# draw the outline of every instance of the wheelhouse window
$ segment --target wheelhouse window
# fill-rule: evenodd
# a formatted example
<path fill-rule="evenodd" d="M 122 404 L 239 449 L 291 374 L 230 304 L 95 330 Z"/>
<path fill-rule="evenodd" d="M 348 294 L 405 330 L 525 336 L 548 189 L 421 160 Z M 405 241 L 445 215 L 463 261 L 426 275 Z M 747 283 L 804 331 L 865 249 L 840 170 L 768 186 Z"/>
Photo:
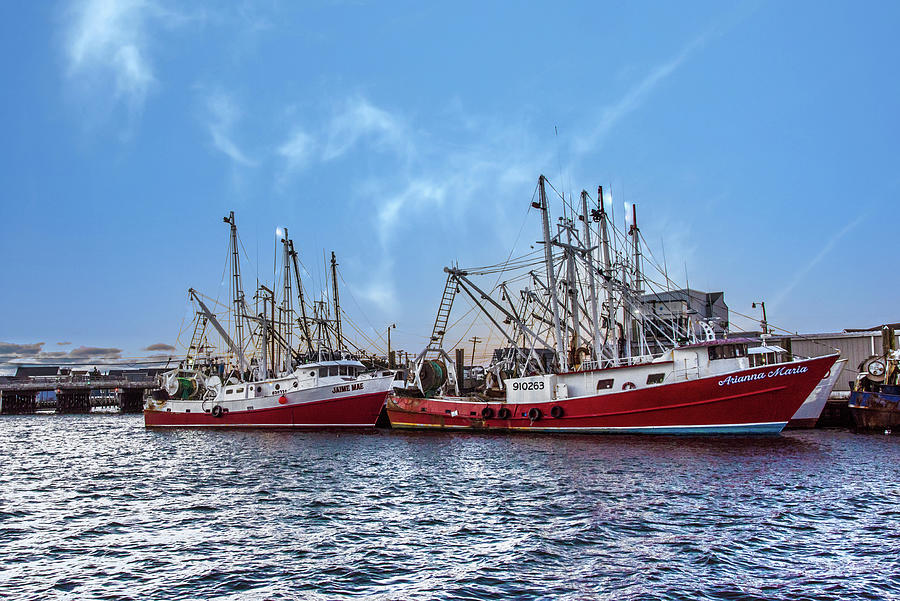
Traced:
<path fill-rule="evenodd" d="M 339 367 L 339 374 L 343 376 L 348 375 L 348 367 L 344 365 L 340 366 Z"/>
<path fill-rule="evenodd" d="M 750 366 L 755 367 L 775 364 L 779 362 L 778 358 L 775 352 L 769 352 L 765 353 L 756 353 L 749 355 L 750 359 Z"/>
<path fill-rule="evenodd" d="M 598 390 L 611 389 L 615 380 L 611 379 L 598 380 L 596 389 Z"/>
<path fill-rule="evenodd" d="M 729 359 L 747 356 L 747 344 L 724 344 L 722 345 L 710 346 L 708 349 L 709 359 L 710 361 L 722 359 Z"/>
<path fill-rule="evenodd" d="M 328 368 L 329 370 L 329 375 L 331 376 L 335 376 L 339 375 L 339 371 L 337 366 L 333 366 Z"/>

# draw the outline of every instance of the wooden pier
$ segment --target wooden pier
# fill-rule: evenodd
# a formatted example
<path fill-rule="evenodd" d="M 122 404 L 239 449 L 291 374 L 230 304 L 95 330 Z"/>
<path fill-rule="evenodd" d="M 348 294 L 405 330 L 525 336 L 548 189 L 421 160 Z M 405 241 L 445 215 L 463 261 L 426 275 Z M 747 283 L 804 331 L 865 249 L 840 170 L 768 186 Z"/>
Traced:
<path fill-rule="evenodd" d="M 118 408 L 121 413 L 140 413 L 143 409 L 143 398 L 146 390 L 157 388 L 158 384 L 155 379 L 147 376 L 140 378 L 130 378 L 119 376 L 70 376 L 66 375 L 19 378 L 7 378 L 0 382 L 0 414 L 6 415 L 19 414 L 33 414 L 40 410 L 53 411 L 58 414 L 75 413 L 87 413 L 96 407 Z M 39 398 L 41 392 L 55 392 L 54 398 L 43 399 Z"/>

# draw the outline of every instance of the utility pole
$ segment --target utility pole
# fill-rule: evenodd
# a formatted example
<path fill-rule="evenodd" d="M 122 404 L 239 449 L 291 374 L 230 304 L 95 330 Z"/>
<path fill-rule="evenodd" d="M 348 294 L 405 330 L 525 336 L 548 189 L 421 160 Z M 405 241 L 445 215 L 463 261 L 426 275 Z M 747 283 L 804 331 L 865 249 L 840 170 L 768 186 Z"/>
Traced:
<path fill-rule="evenodd" d="M 396 324 L 392 324 L 387 327 L 387 356 L 389 368 L 393 369 L 394 363 L 391 358 L 391 330 L 396 328 Z"/>
<path fill-rule="evenodd" d="M 767 320 L 765 303 L 764 301 L 752 302 L 752 308 L 756 309 L 758 304 L 761 308 L 762 312 L 762 319 L 760 323 L 763 336 L 764 335 L 768 335 L 768 324 Z"/>
<path fill-rule="evenodd" d="M 476 344 L 479 342 L 483 341 L 482 339 L 476 336 L 474 336 L 469 339 L 469 341 L 473 343 L 472 359 L 472 363 L 474 366 L 475 362 L 475 352 Z"/>

